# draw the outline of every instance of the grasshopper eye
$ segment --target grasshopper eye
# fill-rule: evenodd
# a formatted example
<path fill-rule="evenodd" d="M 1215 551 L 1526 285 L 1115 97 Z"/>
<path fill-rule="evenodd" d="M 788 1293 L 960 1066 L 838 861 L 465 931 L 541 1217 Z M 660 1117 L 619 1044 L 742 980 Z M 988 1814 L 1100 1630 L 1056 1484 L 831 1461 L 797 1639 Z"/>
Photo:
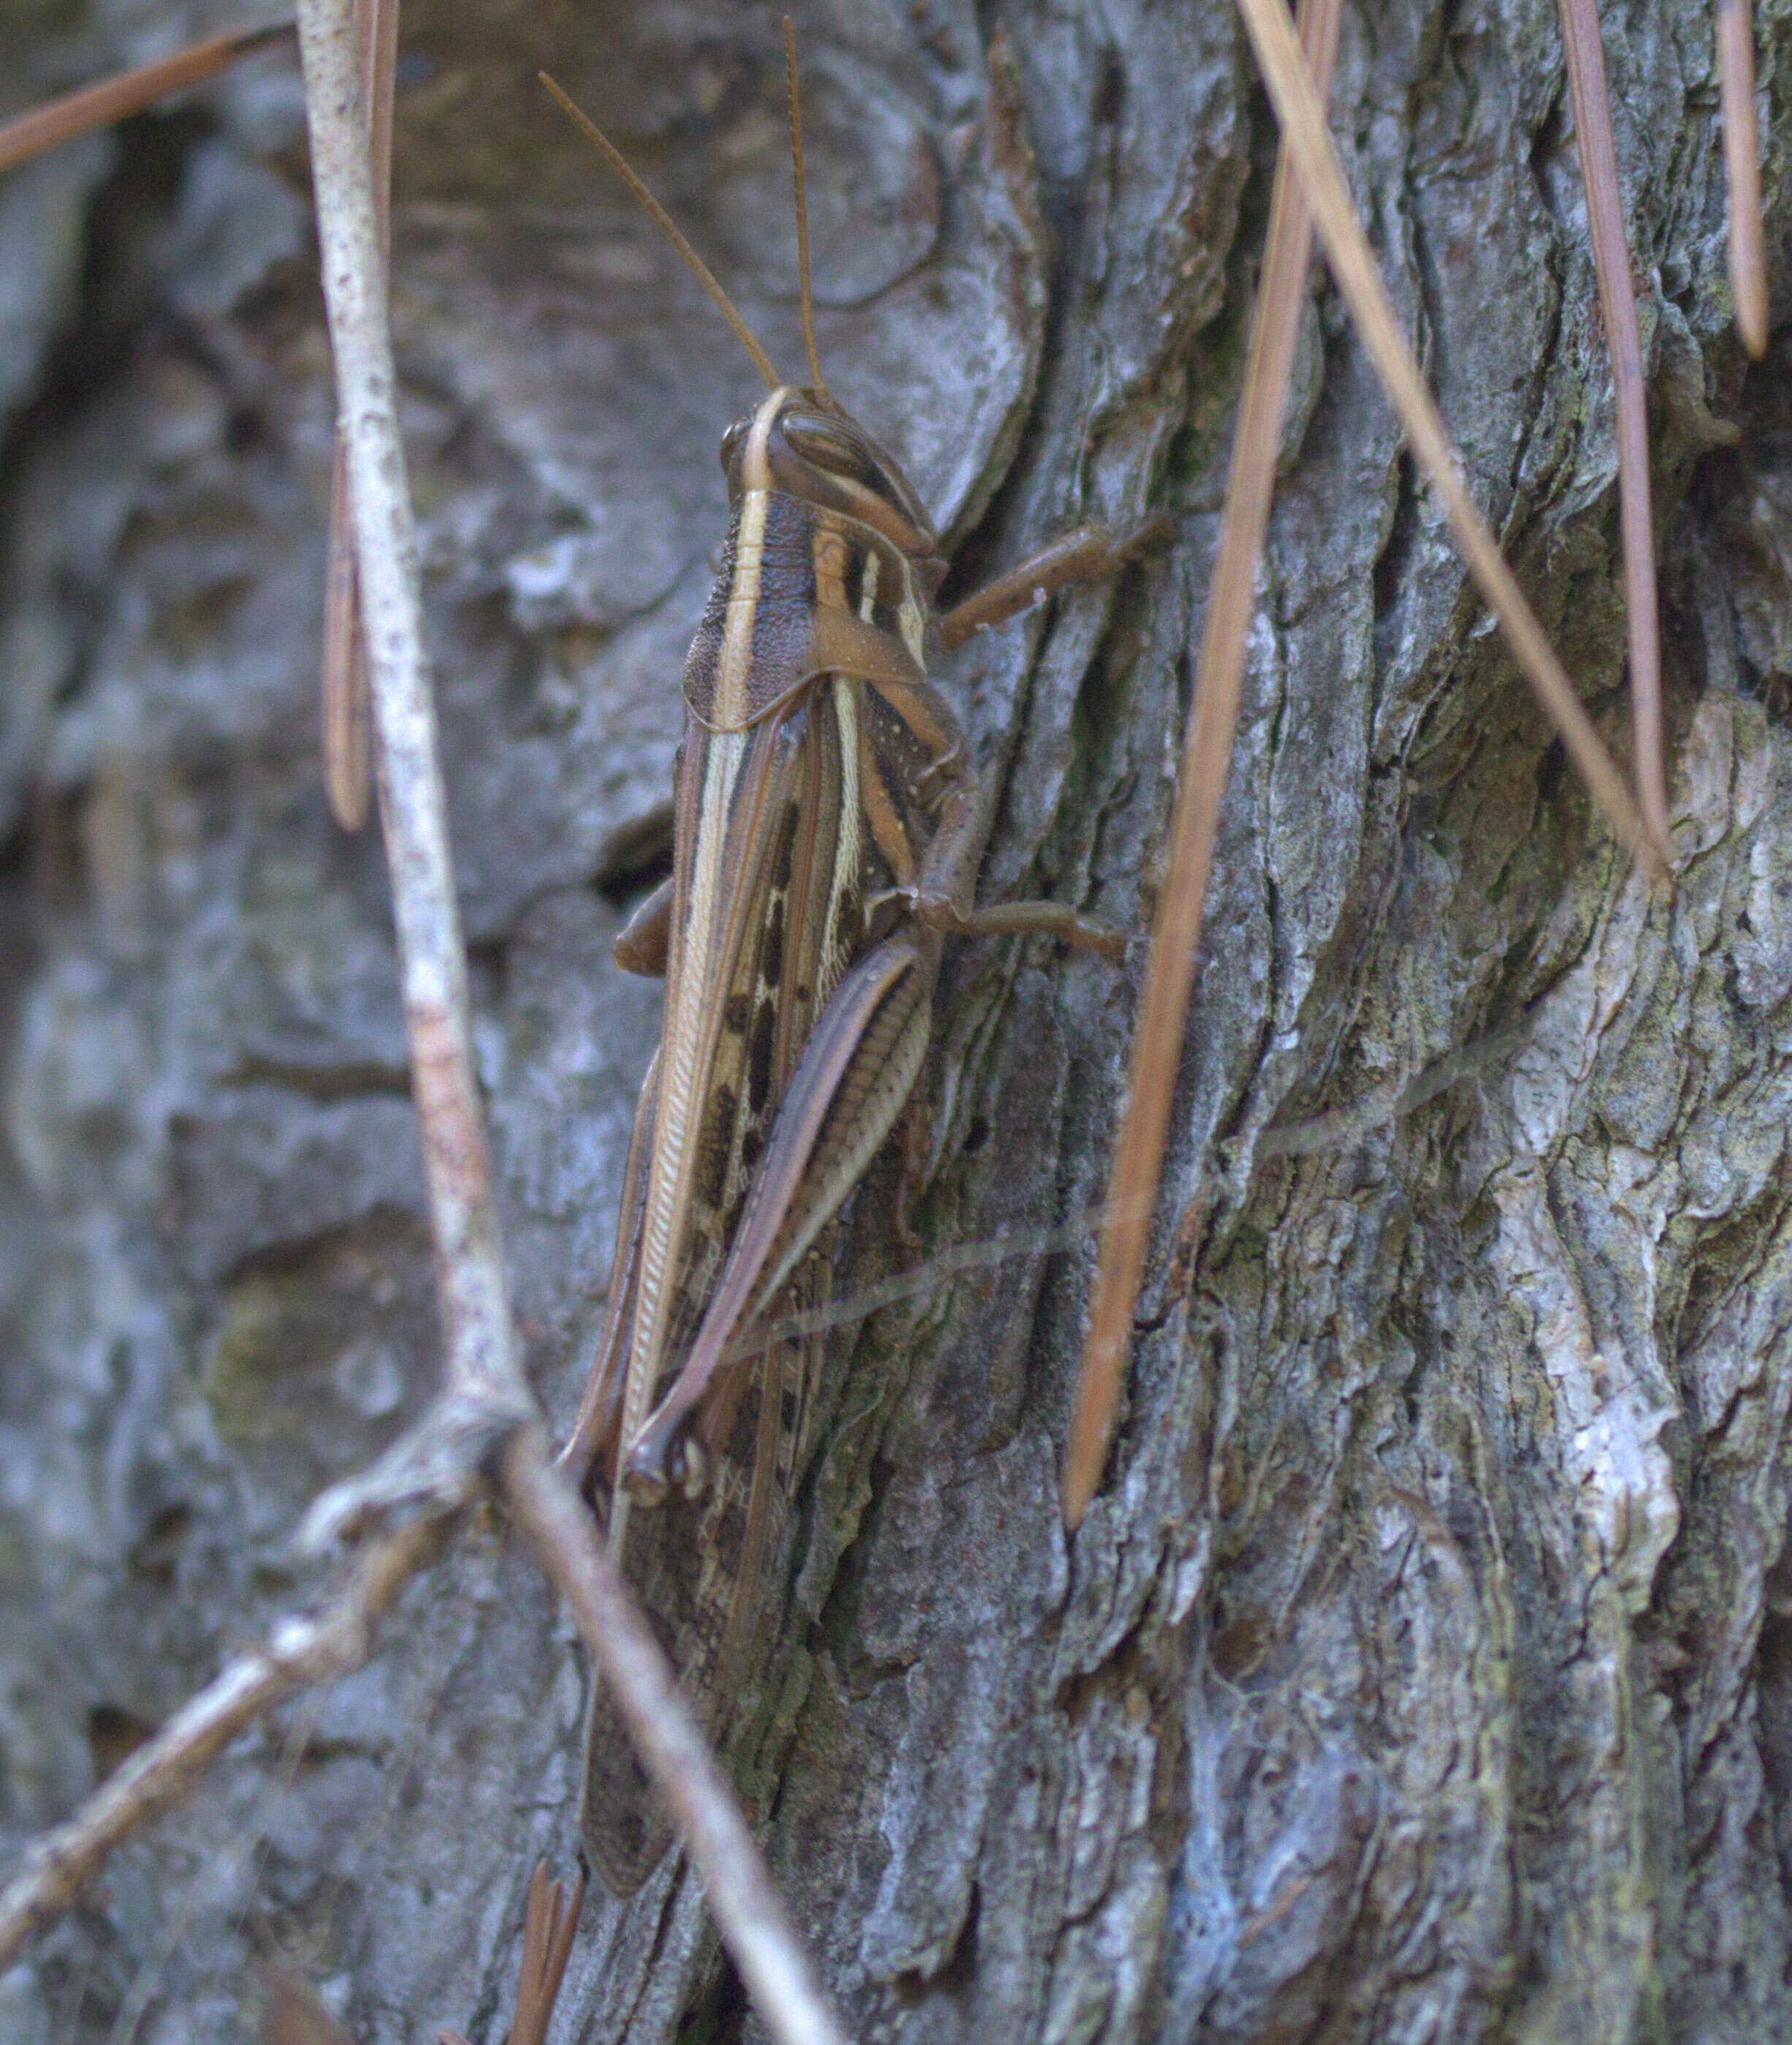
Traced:
<path fill-rule="evenodd" d="M 861 481 L 869 480 L 873 468 L 867 453 L 854 438 L 829 422 L 809 415 L 786 412 L 781 422 L 786 439 L 796 454 L 829 473 Z"/>
<path fill-rule="evenodd" d="M 720 442 L 719 457 L 723 473 L 731 478 L 746 440 L 748 429 L 745 421 L 737 421 L 726 429 Z"/>

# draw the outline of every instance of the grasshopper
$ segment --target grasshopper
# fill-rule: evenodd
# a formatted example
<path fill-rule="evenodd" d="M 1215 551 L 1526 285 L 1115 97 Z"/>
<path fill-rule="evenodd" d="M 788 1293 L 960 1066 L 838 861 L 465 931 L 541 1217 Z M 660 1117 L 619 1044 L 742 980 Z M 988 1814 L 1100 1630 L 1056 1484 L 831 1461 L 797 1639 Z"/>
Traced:
<path fill-rule="evenodd" d="M 897 463 L 827 390 L 815 348 L 794 50 L 785 23 L 807 383 L 785 383 L 699 260 L 608 141 L 545 81 L 691 265 L 762 372 L 769 392 L 722 437 L 730 514 L 719 572 L 684 672 L 684 729 L 676 763 L 672 873 L 618 938 L 618 964 L 666 979 L 664 1032 L 634 1118 L 605 1319 L 565 1458 L 657 1625 L 699 1716 L 721 1744 L 752 1662 L 768 1585 L 777 1577 L 814 1400 L 822 1337 L 753 1331 L 818 1303 L 827 1286 L 831 1227 L 909 1100 L 922 1068 L 946 936 L 1040 933 L 1120 960 L 1126 939 L 1066 907 L 1042 901 L 976 907 L 985 795 L 957 717 L 928 669 L 940 653 L 1069 580 L 1111 569 L 1127 550 L 1085 527 L 946 612 L 935 605 L 946 568 L 935 532 Z M 593 1683 L 581 1822 L 588 1860 L 619 1896 L 637 1889 L 670 1843 L 665 1817 L 605 1697 Z"/>

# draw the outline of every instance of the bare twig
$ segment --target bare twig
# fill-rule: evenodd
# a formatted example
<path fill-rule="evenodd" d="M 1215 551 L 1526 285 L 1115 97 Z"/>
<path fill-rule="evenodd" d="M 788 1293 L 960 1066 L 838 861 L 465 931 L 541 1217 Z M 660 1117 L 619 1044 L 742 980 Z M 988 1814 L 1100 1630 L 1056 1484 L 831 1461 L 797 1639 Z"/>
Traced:
<path fill-rule="evenodd" d="M 1398 325 L 1328 133 L 1312 80 L 1280 0 L 1237 0 L 1266 83 L 1299 172 L 1337 284 L 1403 426 L 1414 455 L 1449 518 L 1470 575 L 1500 622 L 1537 696 L 1621 845 L 1651 874 L 1664 878 L 1669 871 L 1668 849 L 1650 832 L 1467 490 L 1454 447 Z"/>
<path fill-rule="evenodd" d="M 1560 13 L 1589 226 L 1613 381 L 1632 719 L 1634 768 L 1640 807 L 1651 838 L 1665 845 L 1669 828 L 1662 722 L 1661 674 L 1647 418 L 1635 294 L 1624 221 L 1597 0 L 1560 0 Z"/>
<path fill-rule="evenodd" d="M 338 414 L 346 424 L 359 576 L 374 697 L 403 1002 L 427 1177 L 451 1396 L 485 1400 L 518 1422 L 533 1411 L 515 1358 L 501 1242 L 471 1047 L 465 972 L 437 751 L 434 711 L 422 644 L 414 529 L 395 409 L 395 381 L 353 25 L 337 0 L 303 0 L 299 17 L 325 287 L 338 385 Z"/>
<path fill-rule="evenodd" d="M 67 1908 L 85 1883 L 118 1843 L 148 1820 L 179 1800 L 214 1758 L 263 1712 L 298 1689 L 345 1674 L 367 1658 L 373 1623 L 413 1573 L 434 1554 L 444 1539 L 445 1520 L 420 1520 L 382 1539 L 359 1559 L 349 1583 L 318 1617 L 286 1622 L 264 1649 L 237 1658 L 118 1767 L 67 1823 L 33 1843 L 0 1897 L 0 1973 L 5 1970 L 27 1939 Z"/>
<path fill-rule="evenodd" d="M 160 59 L 65 95 L 0 125 L 0 171 L 4 171 L 60 143 L 140 112 L 164 96 L 215 77 L 239 58 L 293 33 L 291 23 L 285 22 L 220 33 Z"/>
<path fill-rule="evenodd" d="M 1170 850 L 1134 1042 L 1128 1091 L 1109 1179 L 1108 1199 L 1062 1481 L 1065 1523 L 1074 1530 L 1100 1483 L 1113 1430 L 1193 984 L 1204 903 L 1240 697 L 1245 653 L 1312 246 L 1312 225 L 1285 147 L 1280 151 L 1272 195 L 1266 260 L 1253 325 L 1219 545 L 1171 828 Z M 1336 44 L 1341 0 L 1305 0 L 1301 27 L 1320 96 L 1326 93 Z"/>
<path fill-rule="evenodd" d="M 1768 339 L 1769 302 L 1763 225 L 1753 33 L 1750 0 L 1715 0 L 1715 30 L 1729 198 L 1728 256 L 1735 318 L 1748 353 L 1758 359 L 1765 352 Z"/>
<path fill-rule="evenodd" d="M 321 680 L 323 781 L 331 811 L 341 829 L 353 833 L 365 823 L 369 804 L 370 758 L 368 689 L 349 495 L 346 426 L 339 419 L 336 433 L 328 534 Z M 383 260 L 389 263 L 391 169 L 399 0 L 354 0 L 361 91 L 370 121 L 369 145 Z"/>

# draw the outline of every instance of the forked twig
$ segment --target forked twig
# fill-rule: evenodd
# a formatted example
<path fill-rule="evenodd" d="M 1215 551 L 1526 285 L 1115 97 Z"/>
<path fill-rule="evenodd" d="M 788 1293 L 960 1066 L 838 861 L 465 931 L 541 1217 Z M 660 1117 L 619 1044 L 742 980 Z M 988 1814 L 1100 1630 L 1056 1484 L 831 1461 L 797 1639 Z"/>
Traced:
<path fill-rule="evenodd" d="M 1293 156 L 1333 275 L 1403 427 L 1412 453 L 1448 517 L 1470 576 L 1495 614 L 1536 694 L 1619 842 L 1652 876 L 1666 878 L 1670 868 L 1669 849 L 1649 831 L 1466 487 L 1459 458 L 1398 325 L 1331 140 L 1311 78 L 1279 0 L 1237 0 L 1286 143 Z"/>
<path fill-rule="evenodd" d="M 0 171 L 3 171 L 59 144 L 141 112 L 163 97 L 217 76 L 239 58 L 294 32 L 289 21 L 224 33 L 189 46 L 171 55 L 65 95 L 0 125 Z"/>
<path fill-rule="evenodd" d="M 213 1759 L 258 1716 L 297 1689 L 346 1674 L 367 1658 L 373 1622 L 443 1542 L 446 1523 L 440 1518 L 419 1521 L 378 1542 L 359 1560 L 349 1584 L 317 1618 L 287 1621 L 264 1649 L 238 1657 L 120 1765 L 67 1823 L 32 1843 L 20 1869 L 0 1894 L 0 1972 L 4 1972 L 29 1937 L 64 1912 L 113 1849 L 139 1826 L 178 1801 Z"/>
<path fill-rule="evenodd" d="M 369 805 L 370 750 L 368 687 L 349 507 L 346 432 L 339 419 L 335 436 L 327 545 L 321 679 L 322 773 L 327 802 L 340 828 L 354 833 L 365 823 Z M 368 124 L 369 147 L 383 263 L 390 259 L 390 190 L 399 0 L 354 0 L 361 91 Z"/>
<path fill-rule="evenodd" d="M 1171 827 L 1170 852 L 1135 1035 L 1127 1092 L 1117 1141 L 1061 1490 L 1064 1519 L 1074 1530 L 1099 1485 L 1112 1436 L 1162 1160 L 1242 685 L 1245 653 L 1312 246 L 1312 224 L 1284 144 L 1278 155 L 1264 271 L 1253 323 L 1216 558 Z M 1343 0 L 1304 0 L 1301 26 L 1320 96 L 1328 90 Z"/>
<path fill-rule="evenodd" d="M 1622 206 L 1597 0 L 1560 0 L 1560 13 L 1590 231 L 1613 383 L 1632 719 L 1632 751 L 1639 804 L 1651 838 L 1665 844 L 1669 830 L 1663 730 L 1660 658 L 1647 421 L 1639 326 Z"/>
<path fill-rule="evenodd" d="M 1754 40 L 1750 0 L 1715 0 L 1715 33 L 1729 201 L 1728 260 L 1736 322 L 1746 349 L 1757 360 L 1765 353 L 1768 339 L 1769 302 L 1763 224 Z"/>

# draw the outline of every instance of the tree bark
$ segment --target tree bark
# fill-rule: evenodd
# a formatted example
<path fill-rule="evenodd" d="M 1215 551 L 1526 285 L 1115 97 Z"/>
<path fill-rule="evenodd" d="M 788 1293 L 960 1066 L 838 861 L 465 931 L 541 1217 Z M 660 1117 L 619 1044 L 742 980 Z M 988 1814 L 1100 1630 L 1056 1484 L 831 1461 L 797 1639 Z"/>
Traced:
<path fill-rule="evenodd" d="M 857 2035 L 1044 2041 L 1709 2040 L 1792 2036 L 1792 353 L 1747 368 L 1729 322 L 1709 10 L 1691 0 L 1605 11 L 1617 148 L 1649 370 L 1678 888 L 1632 876 L 1596 822 L 1416 485 L 1361 349 L 1316 270 L 1286 437 L 1206 941 L 1125 1414 L 1104 1489 L 1074 1541 L 1058 1522 L 1057 1470 L 1092 1261 L 1087 1235 L 921 1285 L 835 1343 L 794 1577 L 742 1775 L 800 1919 Z M 0 749 L 0 1821 L 6 1848 L 64 1813 L 141 1732 L 318 1584 L 290 1535 L 321 1484 L 364 1464 L 427 1399 L 437 1333 L 380 849 L 328 823 L 314 705 L 332 414 L 295 66 L 258 57 L 234 79 L 0 187 L 0 397 L 9 417 Z M 723 518 L 721 429 L 756 379 L 672 254 L 546 105 L 551 68 L 629 154 L 713 263 L 775 360 L 801 363 L 776 12 L 410 0 L 398 117 L 394 291 L 482 1062 L 531 1372 L 557 1423 L 601 1307 L 633 1095 L 653 1040 L 658 994 L 608 957 L 621 913 L 657 876 L 680 712 L 678 679 Z M 823 350 L 830 383 L 902 459 L 956 550 L 954 591 L 1089 518 L 1172 535 L 1112 583 L 981 636 L 945 676 L 998 794 L 985 897 L 1049 892 L 1122 922 L 1148 921 L 1217 521 L 1274 137 L 1229 8 L 841 4 L 800 17 Z M 502 2035 L 529 1871 L 572 1854 L 584 1670 L 533 1566 L 495 1524 L 405 1600 L 368 1669 L 244 1741 L 190 1806 L 118 1854 L 78 1914 L 0 1982 L 0 2035 L 236 2038 L 256 2020 L 253 1958 L 317 1983 L 357 2040 Z M 1551 0 L 1347 13 L 1332 98 L 1339 146 L 1481 501 L 1611 741 L 1625 747 L 1610 387 Z M 954 947 L 925 1085 L 934 1169 L 919 1225 L 931 1250 L 1062 1226 L 1100 1200 L 1139 963 L 1124 974 L 1039 942 Z M 588 1903 L 556 2036 L 755 2035 L 699 1895 L 669 1862 L 631 1905 Z M 236 18 L 208 4 L 148 25 L 125 0 L 21 13 L 3 31 L 18 102 Z M 1770 252 L 1782 256 L 1792 6 L 1757 0 Z M 893 1163 L 859 1204 L 845 1289 L 888 1274 Z"/>

